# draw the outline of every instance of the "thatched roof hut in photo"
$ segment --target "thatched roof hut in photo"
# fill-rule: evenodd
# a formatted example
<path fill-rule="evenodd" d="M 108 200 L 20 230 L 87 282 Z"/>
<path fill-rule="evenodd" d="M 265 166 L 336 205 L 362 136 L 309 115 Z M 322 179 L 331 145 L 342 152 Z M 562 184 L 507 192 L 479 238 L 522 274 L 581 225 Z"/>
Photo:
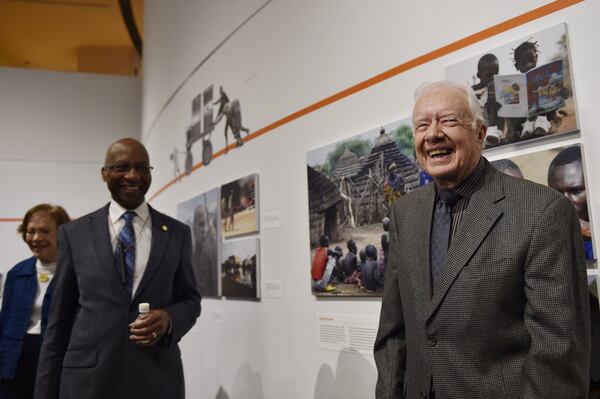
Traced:
<path fill-rule="evenodd" d="M 323 174 L 317 170 L 307 165 L 308 178 L 309 200 L 310 236 L 310 242 L 312 247 L 318 245 L 319 237 L 323 234 L 327 234 L 333 243 L 341 238 L 341 233 L 340 219 L 338 213 L 338 206 L 343 200 L 336 186 Z"/>
<path fill-rule="evenodd" d="M 355 214 L 359 225 L 375 223 L 381 220 L 387 213 L 383 206 L 383 187 L 387 174 L 387 167 L 394 162 L 398 167 L 397 171 L 403 178 L 407 192 L 419 186 L 419 171 L 417 165 L 400 150 L 395 140 L 382 128 L 379 135 L 375 140 L 375 144 L 370 153 L 361 163 L 360 171 L 351 177 L 354 187 L 352 191 L 353 201 L 356 210 Z"/>
<path fill-rule="evenodd" d="M 351 178 L 360 172 L 362 167 L 359 156 L 353 152 L 346 148 L 342 154 L 336 162 L 335 167 L 332 173 L 334 176 L 339 178 L 343 177 L 347 178 Z"/>

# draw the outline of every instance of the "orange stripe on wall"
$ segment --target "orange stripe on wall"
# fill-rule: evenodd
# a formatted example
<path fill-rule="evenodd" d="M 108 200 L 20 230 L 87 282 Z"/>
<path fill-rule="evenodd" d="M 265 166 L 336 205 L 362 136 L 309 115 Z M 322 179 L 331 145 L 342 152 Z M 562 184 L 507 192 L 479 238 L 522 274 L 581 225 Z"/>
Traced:
<path fill-rule="evenodd" d="M 0 218 L 0 222 L 19 222 L 19 224 L 22 220 L 22 218 Z"/>
<path fill-rule="evenodd" d="M 261 136 L 295 120 L 340 100 L 402 73 L 486 39 L 514 28 L 564 9 L 584 1 L 585 0 L 558 0 L 507 20 L 476 33 L 446 45 L 408 61 L 343 90 L 297 111 L 255 131 L 243 139 L 246 142 Z M 166 190 L 184 178 L 186 174 L 181 174 L 168 182 L 150 197 L 149 201 L 153 200 Z M 21 218 L 0 218 L 0 222 L 20 222 Z M 224 148 L 213 154 L 213 160 L 222 156 L 225 152 Z M 192 173 L 204 166 L 201 162 L 194 165 L 191 172 Z M 228 150 L 233 149 L 235 144 L 228 145 Z"/>
<path fill-rule="evenodd" d="M 244 142 L 254 139 L 295 120 L 349 96 L 409 70 L 496 35 L 584 1 L 585 0 L 558 0 L 507 20 L 420 56 L 381 73 L 310 105 L 257 130 L 244 138 Z M 164 191 L 186 176 L 185 173 L 178 176 L 166 184 L 150 197 L 149 201 L 153 200 Z M 223 155 L 225 148 L 212 155 L 213 160 Z M 201 162 L 193 166 L 192 173 L 205 165 Z M 231 149 L 236 146 L 232 143 L 227 149 Z"/>

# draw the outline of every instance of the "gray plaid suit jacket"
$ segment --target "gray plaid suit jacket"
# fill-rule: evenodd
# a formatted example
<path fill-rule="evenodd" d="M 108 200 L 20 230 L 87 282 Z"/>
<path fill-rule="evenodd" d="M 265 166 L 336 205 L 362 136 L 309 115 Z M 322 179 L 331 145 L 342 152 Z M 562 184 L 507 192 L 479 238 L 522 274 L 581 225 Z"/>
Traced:
<path fill-rule="evenodd" d="M 438 399 L 528 398 L 587 398 L 589 381 L 590 333 L 589 307 L 582 239 L 577 216 L 569 200 L 545 186 L 503 175 L 487 163 L 485 173 L 469 202 L 458 231 L 454 237 L 434 292 L 430 285 L 429 241 L 435 195 L 433 183 L 400 198 L 393 206 L 390 236 L 390 254 L 379 326 L 374 352 L 378 373 L 376 395 L 377 399 L 426 398 L 433 389 Z"/>

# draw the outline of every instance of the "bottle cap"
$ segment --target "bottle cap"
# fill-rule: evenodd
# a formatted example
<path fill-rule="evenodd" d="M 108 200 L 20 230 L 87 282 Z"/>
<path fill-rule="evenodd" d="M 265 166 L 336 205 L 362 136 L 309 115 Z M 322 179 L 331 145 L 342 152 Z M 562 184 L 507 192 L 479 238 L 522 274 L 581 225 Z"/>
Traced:
<path fill-rule="evenodd" d="M 138 306 L 139 313 L 148 313 L 150 309 L 150 304 L 148 303 L 140 303 Z"/>

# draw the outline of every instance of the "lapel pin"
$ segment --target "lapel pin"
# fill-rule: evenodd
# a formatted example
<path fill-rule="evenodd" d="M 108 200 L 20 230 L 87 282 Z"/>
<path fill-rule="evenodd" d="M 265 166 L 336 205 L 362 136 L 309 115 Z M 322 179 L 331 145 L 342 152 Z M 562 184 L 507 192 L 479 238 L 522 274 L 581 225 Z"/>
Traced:
<path fill-rule="evenodd" d="M 162 225 L 162 229 L 163 231 L 167 231 L 168 229 L 169 228 L 165 225 Z"/>

